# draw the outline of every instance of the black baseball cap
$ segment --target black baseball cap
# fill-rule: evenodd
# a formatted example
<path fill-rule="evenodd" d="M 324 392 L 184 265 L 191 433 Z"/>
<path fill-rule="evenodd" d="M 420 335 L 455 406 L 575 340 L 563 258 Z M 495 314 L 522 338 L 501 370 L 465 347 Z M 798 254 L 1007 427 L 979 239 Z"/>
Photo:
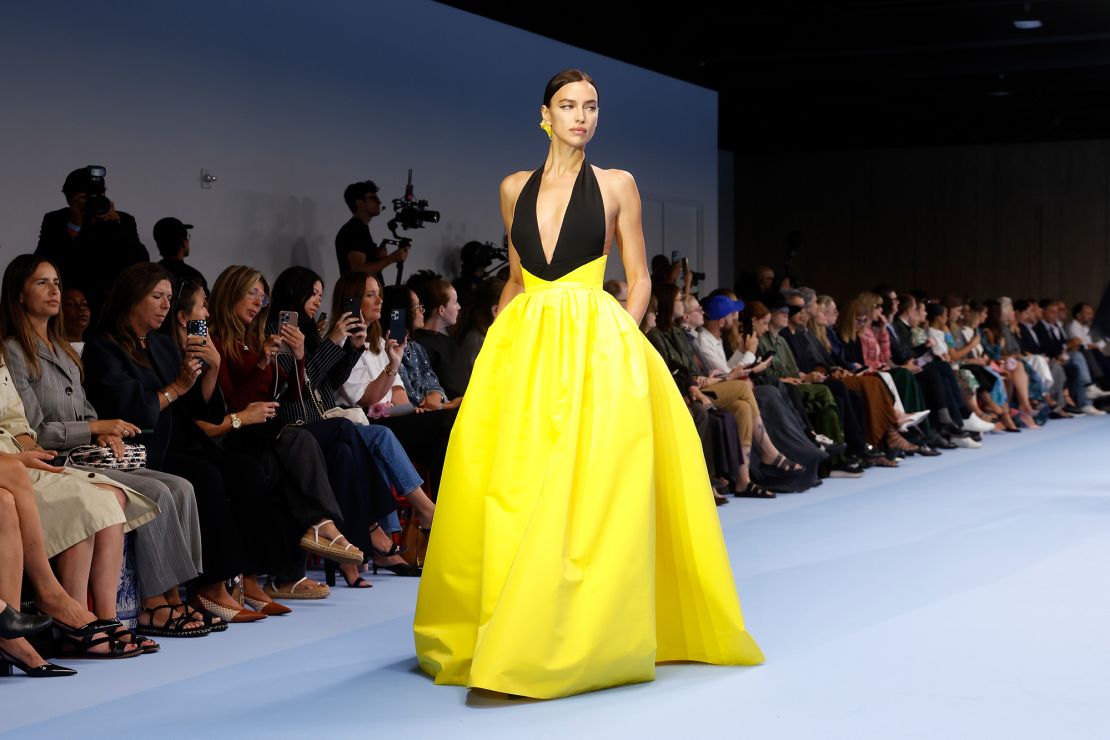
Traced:
<path fill-rule="evenodd" d="M 194 225 L 184 223 L 176 217 L 164 217 L 156 222 L 153 228 L 153 237 L 157 245 L 169 247 L 175 249 L 180 246 L 182 240 L 188 236 L 188 231 Z"/>

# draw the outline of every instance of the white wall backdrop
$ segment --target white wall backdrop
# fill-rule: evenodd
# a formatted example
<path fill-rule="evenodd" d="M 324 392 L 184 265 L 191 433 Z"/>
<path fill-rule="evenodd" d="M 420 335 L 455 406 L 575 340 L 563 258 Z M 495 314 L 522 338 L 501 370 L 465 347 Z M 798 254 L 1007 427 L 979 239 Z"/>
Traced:
<path fill-rule="evenodd" d="M 405 275 L 427 266 L 451 276 L 458 247 L 470 239 L 500 243 L 504 231 L 498 211 L 497 184 L 507 172 L 538 167 L 546 157 L 547 140 L 538 125 L 543 86 L 554 71 L 574 65 L 588 70 L 599 82 L 602 120 L 587 156 L 599 166 L 624 168 L 634 173 L 645 199 L 682 215 L 682 230 L 649 229 L 648 254 L 681 249 L 717 284 L 717 98 L 716 93 L 433 3 L 332 0 L 304 3 L 287 0 L 92 3 L 66 0 L 47 4 L 8 4 L 0 28 L 0 143 L 0 264 L 34 249 L 43 212 L 64 206 L 60 185 L 69 170 L 92 163 L 108 167 L 108 195 L 138 220 L 141 239 L 156 256 L 151 229 L 157 218 L 172 214 L 194 225 L 191 261 L 211 280 L 229 263 L 252 263 L 272 277 L 291 263 L 310 265 L 331 282 L 338 274 L 332 239 L 349 214 L 340 196 L 346 183 L 369 178 L 381 185 L 383 201 L 402 195 L 407 168 L 414 168 L 415 192 L 443 214 L 440 224 L 408 233 L 415 241 Z M 219 179 L 210 191 L 200 188 L 200 168 L 210 169 Z M 387 235 L 383 217 L 370 224 L 376 239 Z M 695 233 L 701 245 L 677 243 Z M 609 272 L 621 273 L 615 255 Z"/>

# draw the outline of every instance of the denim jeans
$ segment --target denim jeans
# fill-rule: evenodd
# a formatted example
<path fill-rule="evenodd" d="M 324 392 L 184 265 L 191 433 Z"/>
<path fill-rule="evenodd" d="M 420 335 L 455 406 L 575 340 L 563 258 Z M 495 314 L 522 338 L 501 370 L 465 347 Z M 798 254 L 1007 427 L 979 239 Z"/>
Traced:
<path fill-rule="evenodd" d="M 413 466 L 408 456 L 391 430 L 381 425 L 355 425 L 372 457 L 387 483 L 393 486 L 399 494 L 406 496 L 422 485 L 423 481 Z"/>

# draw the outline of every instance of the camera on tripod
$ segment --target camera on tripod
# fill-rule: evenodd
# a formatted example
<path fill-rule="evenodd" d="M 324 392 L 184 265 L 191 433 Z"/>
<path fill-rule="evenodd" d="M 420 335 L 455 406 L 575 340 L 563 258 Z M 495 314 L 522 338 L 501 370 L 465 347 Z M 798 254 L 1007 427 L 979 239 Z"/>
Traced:
<path fill-rule="evenodd" d="M 428 209 L 428 200 L 415 200 L 412 181 L 412 169 L 408 170 L 408 180 L 404 196 L 393 200 L 392 204 L 395 215 L 387 224 L 395 239 L 400 239 L 396 232 L 398 226 L 406 230 L 410 229 L 423 228 L 426 222 L 431 223 L 438 223 L 440 219 L 440 212 Z"/>

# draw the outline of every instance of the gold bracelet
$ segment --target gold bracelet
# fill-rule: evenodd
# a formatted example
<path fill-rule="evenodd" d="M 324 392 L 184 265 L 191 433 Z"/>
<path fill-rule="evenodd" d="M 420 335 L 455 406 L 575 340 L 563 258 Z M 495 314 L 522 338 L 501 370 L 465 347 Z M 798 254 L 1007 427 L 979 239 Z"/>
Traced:
<path fill-rule="evenodd" d="M 171 394 L 168 387 L 161 389 L 161 393 L 166 399 L 169 404 L 171 404 L 176 400 L 176 396 Z"/>
<path fill-rule="evenodd" d="M 389 376 L 396 376 L 398 371 L 391 369 L 388 365 L 385 369 L 385 373 Z"/>

